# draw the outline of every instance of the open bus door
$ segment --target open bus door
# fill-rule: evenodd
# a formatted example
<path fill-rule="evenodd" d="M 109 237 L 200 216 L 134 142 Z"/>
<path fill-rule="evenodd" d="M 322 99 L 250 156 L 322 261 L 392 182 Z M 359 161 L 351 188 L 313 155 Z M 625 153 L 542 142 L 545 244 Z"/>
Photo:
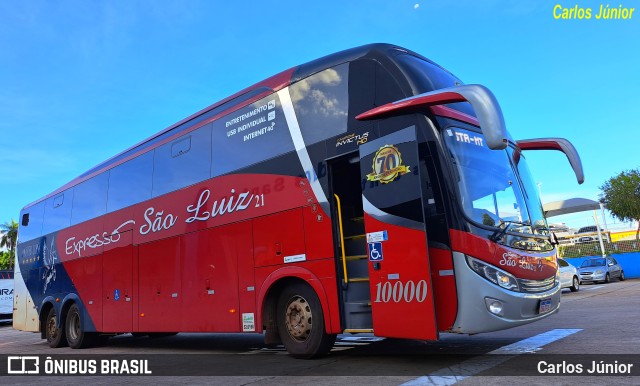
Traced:
<path fill-rule="evenodd" d="M 436 340 L 438 336 L 426 233 L 423 218 L 422 193 L 415 125 L 361 145 L 359 149 L 363 205 L 367 247 L 373 326 L 374 333 L 378 336 L 432 340 Z"/>

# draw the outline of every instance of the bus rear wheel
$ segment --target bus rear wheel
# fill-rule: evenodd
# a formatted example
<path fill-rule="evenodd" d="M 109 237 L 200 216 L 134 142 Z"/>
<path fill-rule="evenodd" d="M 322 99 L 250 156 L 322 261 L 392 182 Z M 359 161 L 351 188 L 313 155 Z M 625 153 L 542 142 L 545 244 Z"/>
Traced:
<path fill-rule="evenodd" d="M 277 306 L 277 324 L 280 337 L 289 354 L 296 358 L 310 359 L 328 353 L 335 342 L 336 336 L 325 333 L 325 327 L 323 311 L 318 297 L 313 289 L 307 285 L 301 283 L 286 287 L 280 295 Z"/>
<path fill-rule="evenodd" d="M 75 304 L 73 304 L 68 311 L 65 326 L 66 338 L 68 343 L 71 348 L 76 349 L 86 348 L 97 342 L 97 333 L 84 332 L 82 325 L 82 316 L 79 307 Z"/>
<path fill-rule="evenodd" d="M 56 348 L 63 347 L 67 345 L 67 341 L 65 336 L 64 325 L 63 323 L 59 328 L 56 321 L 57 317 L 56 310 L 52 307 L 49 311 L 47 315 L 45 326 L 45 335 L 48 345 L 52 348 Z"/>

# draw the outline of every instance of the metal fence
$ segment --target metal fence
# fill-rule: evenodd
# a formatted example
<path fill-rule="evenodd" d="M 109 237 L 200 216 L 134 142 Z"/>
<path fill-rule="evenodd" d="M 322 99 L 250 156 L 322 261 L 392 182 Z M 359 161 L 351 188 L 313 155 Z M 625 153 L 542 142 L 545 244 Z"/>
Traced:
<path fill-rule="evenodd" d="M 603 255 L 599 241 L 596 239 L 595 241 L 580 243 L 561 245 L 558 246 L 558 252 L 560 257 L 565 258 L 570 258 L 586 256 L 592 256 Z M 627 239 L 610 242 L 603 238 L 603 242 L 606 255 L 613 255 L 623 253 L 636 252 L 640 252 L 640 241 L 635 239 Z"/>

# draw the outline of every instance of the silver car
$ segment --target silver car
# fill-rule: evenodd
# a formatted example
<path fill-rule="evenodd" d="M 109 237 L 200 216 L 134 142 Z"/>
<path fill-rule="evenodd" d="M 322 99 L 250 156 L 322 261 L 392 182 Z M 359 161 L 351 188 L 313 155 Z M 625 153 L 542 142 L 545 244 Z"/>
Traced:
<path fill-rule="evenodd" d="M 572 265 L 563 259 L 558 257 L 559 270 L 560 276 L 561 288 L 569 288 L 573 292 L 579 291 L 580 286 L 580 282 L 578 270 Z"/>
<path fill-rule="evenodd" d="M 591 258 L 583 261 L 579 269 L 580 279 L 581 283 L 588 282 L 600 282 L 609 283 L 611 279 L 616 278 L 622 281 L 625 280 L 623 269 L 614 257 L 604 257 L 602 258 Z"/>

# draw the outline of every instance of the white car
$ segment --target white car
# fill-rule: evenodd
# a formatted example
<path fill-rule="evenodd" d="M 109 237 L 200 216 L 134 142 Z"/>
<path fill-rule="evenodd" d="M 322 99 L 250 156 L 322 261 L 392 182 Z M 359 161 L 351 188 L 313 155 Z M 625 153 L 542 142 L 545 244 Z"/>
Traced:
<path fill-rule="evenodd" d="M 569 288 L 573 292 L 579 291 L 580 285 L 580 281 L 578 271 L 574 266 L 570 264 L 562 258 L 558 258 L 558 262 L 560 275 L 561 288 Z"/>

